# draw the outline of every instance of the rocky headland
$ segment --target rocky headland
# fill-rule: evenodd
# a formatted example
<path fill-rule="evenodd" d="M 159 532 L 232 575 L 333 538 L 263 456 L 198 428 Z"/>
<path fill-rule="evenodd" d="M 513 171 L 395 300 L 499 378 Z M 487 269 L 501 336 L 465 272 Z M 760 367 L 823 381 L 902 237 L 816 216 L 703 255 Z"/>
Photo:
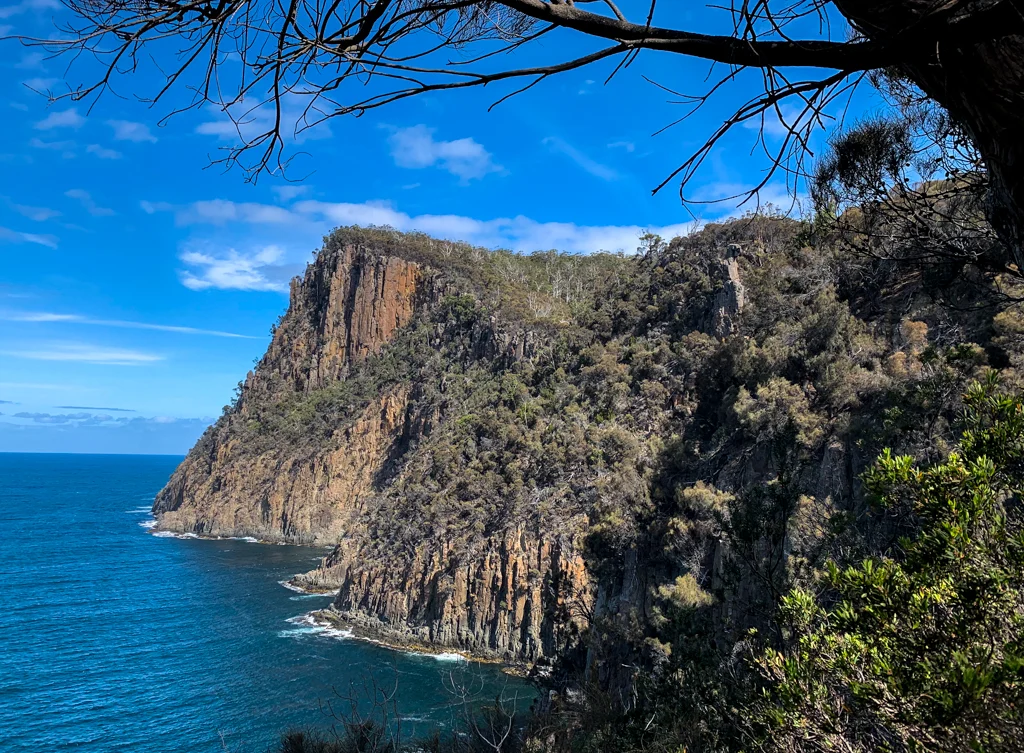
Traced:
<path fill-rule="evenodd" d="M 682 601 L 717 610 L 711 640 L 725 643 L 759 620 L 759 601 L 775 578 L 787 578 L 817 559 L 829 519 L 863 504 L 858 477 L 885 441 L 923 442 L 921 424 L 885 407 L 914 401 L 938 375 L 961 385 L 978 369 L 976 360 L 936 361 L 928 354 L 930 332 L 961 342 L 992 340 L 992 318 L 949 317 L 920 278 L 840 285 L 836 258 L 800 245 L 798 222 L 757 216 L 668 242 L 647 237 L 638 256 L 497 253 L 389 230 L 340 229 L 327 238 L 317 257 L 291 285 L 289 305 L 263 358 L 241 383 L 236 398 L 183 461 L 153 505 L 160 530 L 334 547 L 317 569 L 294 577 L 295 588 L 338 594 L 324 617 L 389 645 L 449 651 L 521 665 L 562 663 L 614 687 L 634 666 L 658 666 L 672 650 L 656 636 Z M 920 405 L 933 437 L 944 432 L 954 403 Z M 791 504 L 781 519 L 757 506 L 777 492 L 783 479 Z"/>

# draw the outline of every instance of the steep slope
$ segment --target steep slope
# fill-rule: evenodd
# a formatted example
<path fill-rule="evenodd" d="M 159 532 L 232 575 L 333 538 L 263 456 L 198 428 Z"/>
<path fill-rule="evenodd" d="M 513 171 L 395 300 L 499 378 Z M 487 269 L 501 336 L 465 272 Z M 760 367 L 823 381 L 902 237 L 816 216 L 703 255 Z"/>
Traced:
<path fill-rule="evenodd" d="M 389 249 L 390 234 L 340 232 L 331 237 L 302 280 L 293 281 L 289 306 L 263 359 L 242 385 L 236 401 L 196 445 L 155 500 L 159 528 L 211 536 L 255 536 L 266 541 L 321 544 L 343 542 L 319 570 L 304 578 L 306 588 L 342 589 L 336 606 L 346 619 L 393 642 L 433 644 L 511 660 L 532 660 L 558 653 L 578 628 L 565 602 L 587 592 L 587 578 L 580 554 L 585 517 L 578 515 L 550 528 L 521 515 L 508 519 L 506 528 L 466 545 L 416 529 L 427 521 L 415 510 L 404 520 L 416 540 L 399 542 L 395 530 L 377 531 L 382 501 L 435 423 L 446 420 L 445 383 L 462 364 L 486 370 L 508 368 L 531 358 L 550 321 L 528 326 L 469 258 L 463 269 L 447 270 L 412 260 L 423 238 L 401 239 L 398 249 Z M 544 306 L 560 308 L 545 295 Z"/>
<path fill-rule="evenodd" d="M 303 453 L 293 446 L 271 444 L 259 453 L 237 436 L 236 427 L 257 420 L 250 406 L 273 404 L 284 396 L 313 395 L 345 377 L 353 367 L 379 351 L 431 296 L 431 278 L 420 265 L 391 256 L 376 256 L 352 245 L 330 247 L 307 272 L 305 280 L 292 282 L 289 308 L 256 370 L 248 374 L 233 412 L 210 429 L 158 496 L 154 508 L 162 528 L 214 536 L 256 536 L 265 540 L 304 543 L 333 543 L 344 533 L 346 516 L 372 487 L 395 445 L 408 430 L 407 389 L 402 386 L 375 396 L 348 422 L 341 421 L 323 444 Z"/>

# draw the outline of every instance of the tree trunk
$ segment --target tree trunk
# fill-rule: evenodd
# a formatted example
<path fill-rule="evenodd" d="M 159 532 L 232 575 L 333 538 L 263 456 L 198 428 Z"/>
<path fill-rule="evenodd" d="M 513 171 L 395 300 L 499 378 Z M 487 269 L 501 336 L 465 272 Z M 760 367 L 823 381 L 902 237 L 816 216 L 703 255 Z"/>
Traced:
<path fill-rule="evenodd" d="M 900 66 L 903 73 L 949 112 L 973 140 L 988 168 L 990 181 L 989 220 L 1009 250 L 1011 260 L 1024 271 L 1024 30 L 1024 2 L 1013 0 L 968 3 L 931 0 L 836 0 L 836 5 L 856 29 L 870 39 L 880 41 L 897 40 L 921 51 L 913 55 L 914 61 Z M 964 7 L 979 9 L 965 14 Z"/>
<path fill-rule="evenodd" d="M 1020 270 L 1024 270 L 1024 37 L 1009 37 L 997 42 L 941 52 L 942 65 L 908 66 L 906 72 L 926 93 L 942 105 L 966 130 L 984 159 L 990 177 L 989 220 L 1010 251 L 1012 259 Z"/>

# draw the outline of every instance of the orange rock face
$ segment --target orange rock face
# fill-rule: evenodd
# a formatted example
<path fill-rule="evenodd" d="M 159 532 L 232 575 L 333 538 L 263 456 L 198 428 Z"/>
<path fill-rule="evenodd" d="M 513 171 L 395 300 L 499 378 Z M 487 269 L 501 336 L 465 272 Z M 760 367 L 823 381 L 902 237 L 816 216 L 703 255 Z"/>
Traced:
<path fill-rule="evenodd" d="M 375 255 L 351 246 L 345 246 L 311 266 L 304 280 L 294 279 L 291 286 L 289 309 L 257 371 L 247 382 L 247 390 L 256 396 L 266 391 L 268 379 L 283 378 L 291 388 L 306 392 L 318 389 L 346 376 L 351 366 L 376 352 L 393 337 L 396 331 L 410 322 L 416 310 L 417 297 L 424 292 L 424 271 L 420 265 L 396 257 Z"/>
<path fill-rule="evenodd" d="M 353 368 L 386 345 L 426 306 L 436 303 L 435 271 L 411 261 L 350 246 L 325 249 L 302 279 L 292 282 L 289 308 L 257 369 L 248 375 L 236 408 L 225 415 L 189 453 L 153 505 L 160 529 L 214 536 L 254 536 L 267 541 L 337 545 L 319 569 L 296 579 L 302 586 L 322 590 L 341 589 L 333 608 L 338 617 L 391 643 L 425 645 L 520 663 L 554 655 L 577 635 L 586 620 L 588 581 L 578 542 L 568 524 L 560 534 L 518 527 L 492 537 L 474 551 L 461 551 L 427 532 L 415 552 L 383 558 L 364 517 L 366 502 L 379 491 L 391 463 L 430 421 L 415 413 L 412 383 L 390 387 L 373 397 L 362 411 L 329 436 L 255 446 L 243 428 L 277 406 L 286 413 L 290 402 L 345 380 Z M 480 344 L 480 357 L 520 359 L 530 346 L 529 335 L 512 333 Z M 376 544 L 376 557 L 362 556 Z"/>
<path fill-rule="evenodd" d="M 337 436 L 337 448 L 311 457 L 296 456 L 283 447 L 254 456 L 241 452 L 235 439 L 217 447 L 212 463 L 189 455 L 157 498 L 157 510 L 160 529 L 195 533 L 206 536 L 254 536 L 262 540 L 314 544 L 333 544 L 350 529 L 350 521 L 361 497 L 371 492 L 374 476 L 381 471 L 389 450 L 404 426 L 407 394 L 400 392 L 380 396 L 352 425 Z"/>
<path fill-rule="evenodd" d="M 158 496 L 154 507 L 162 528 L 214 536 L 255 536 L 265 540 L 307 543 L 334 543 L 346 529 L 344 523 L 362 495 L 368 493 L 405 425 L 408 389 L 399 389 L 378 396 L 353 423 L 323 443 L 323 449 L 299 454 L 291 447 L 273 447 L 257 455 L 238 441 L 230 424 L 247 420 L 252 402 L 268 402 L 289 390 L 307 394 L 345 377 L 351 365 L 378 351 L 414 315 L 421 266 L 396 257 L 380 256 L 348 245 L 330 252 L 307 270 L 305 279 L 292 281 L 289 308 L 255 374 L 250 372 L 243 389 L 236 416 L 228 416 L 227 426 L 216 426 L 212 454 L 203 453 L 197 444 Z"/>

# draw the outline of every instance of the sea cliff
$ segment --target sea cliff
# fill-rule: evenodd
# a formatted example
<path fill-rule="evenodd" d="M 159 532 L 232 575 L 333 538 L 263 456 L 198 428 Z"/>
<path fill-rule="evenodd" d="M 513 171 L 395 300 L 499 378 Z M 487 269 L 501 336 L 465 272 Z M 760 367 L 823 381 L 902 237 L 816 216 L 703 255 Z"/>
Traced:
<path fill-rule="evenodd" d="M 749 628 L 765 628 L 765 609 L 776 591 L 820 562 L 831 521 L 856 518 L 865 508 L 859 476 L 884 444 L 916 450 L 939 446 L 958 408 L 956 394 L 985 362 L 979 341 L 998 355 L 990 313 L 952 317 L 921 275 L 863 277 L 862 268 L 801 243 L 801 225 L 783 218 L 751 217 L 670 241 L 646 237 L 637 256 L 495 252 L 387 230 L 338 229 L 290 290 L 290 300 L 265 355 L 241 383 L 236 398 L 183 461 L 153 505 L 160 529 L 333 547 L 319 567 L 294 579 L 297 588 L 338 592 L 329 616 L 387 644 L 434 647 L 518 664 L 557 664 L 562 675 L 595 677 L 603 687 L 626 687 L 636 666 L 662 666 L 674 649 L 661 632 L 695 604 L 716 614 L 706 641 L 726 646 Z"/>

